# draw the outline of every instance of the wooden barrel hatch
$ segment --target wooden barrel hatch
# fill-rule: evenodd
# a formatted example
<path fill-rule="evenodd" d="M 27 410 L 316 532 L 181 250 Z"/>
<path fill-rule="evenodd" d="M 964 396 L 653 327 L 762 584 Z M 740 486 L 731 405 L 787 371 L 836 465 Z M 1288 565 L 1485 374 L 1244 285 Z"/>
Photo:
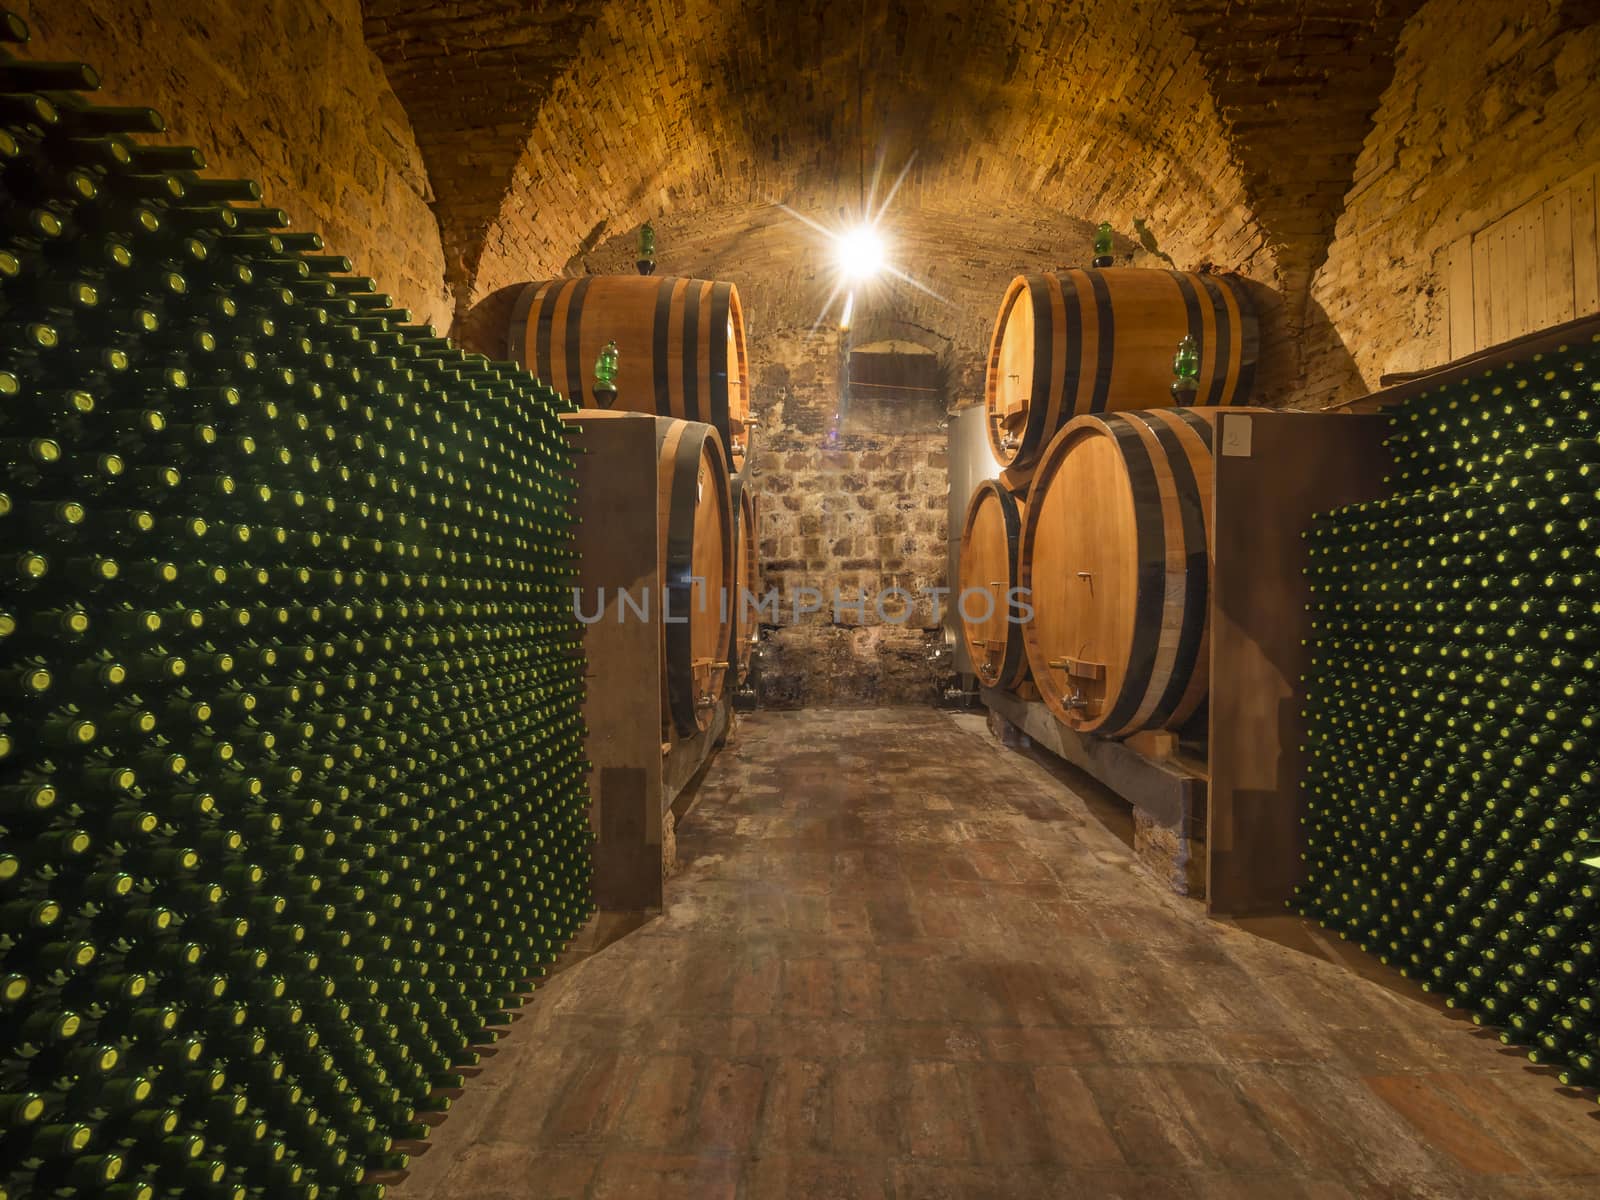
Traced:
<path fill-rule="evenodd" d="M 589 276 L 529 283 L 520 294 L 511 319 L 508 342 L 510 356 L 542 380 L 585 408 L 612 408 L 708 423 L 717 429 L 733 472 L 743 468 L 750 428 L 748 366 L 742 308 L 736 286 L 729 282 L 667 277 Z M 616 397 L 605 404 L 594 394 L 594 364 L 610 339 L 618 344 L 619 366 Z"/>
<path fill-rule="evenodd" d="M 726 687 L 731 619 L 722 599 L 734 572 L 734 538 L 730 486 L 726 460 L 717 431 L 705 423 L 657 417 L 656 428 L 658 455 L 658 571 L 663 609 L 663 710 L 678 733 L 690 737 L 708 727 L 714 710 Z"/>
<path fill-rule="evenodd" d="M 1019 553 L 1020 586 L 1028 589 L 1034 617 L 1023 629 L 1023 641 L 1036 684 L 1048 705 L 1063 722 L 1080 731 L 1118 737 L 1141 730 L 1178 729 L 1195 713 L 1209 690 L 1209 575 L 1213 441 L 1217 408 L 1169 408 L 1079 417 L 1064 427 L 1042 455 L 1028 498 Z"/>
<path fill-rule="evenodd" d="M 1028 668 L 1020 630 L 1025 607 L 1013 603 L 1013 590 L 1019 586 L 1018 557 L 1024 505 L 993 479 L 980 482 L 968 505 L 961 537 L 956 612 L 974 672 L 985 686 L 1013 690 L 1027 678 Z"/>
<path fill-rule="evenodd" d="M 986 428 L 1006 486 L 1018 491 L 1025 487 L 1052 436 L 1075 416 L 1112 411 L 1159 408 L 1171 404 L 1172 362 L 1182 337 L 1192 334 L 1201 349 L 1196 406 L 1231 406 L 1249 403 L 1260 341 L 1254 308 L 1236 276 L 1137 268 L 1072 269 L 1013 278 L 1002 300 L 991 340 L 985 388 Z"/>
<path fill-rule="evenodd" d="M 733 643 L 729 658 L 734 665 L 737 681 L 742 684 L 748 677 L 754 648 L 759 630 L 755 605 L 760 599 L 760 566 L 757 528 L 758 498 L 745 475 L 733 479 L 735 522 L 734 586 L 730 591 L 730 602 L 735 606 L 732 627 Z"/>

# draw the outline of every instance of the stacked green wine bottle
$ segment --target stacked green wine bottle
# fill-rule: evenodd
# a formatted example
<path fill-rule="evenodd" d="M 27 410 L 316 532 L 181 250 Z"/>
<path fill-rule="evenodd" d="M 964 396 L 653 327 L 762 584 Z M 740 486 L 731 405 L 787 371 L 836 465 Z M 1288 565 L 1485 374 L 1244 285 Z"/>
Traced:
<path fill-rule="evenodd" d="M 1297 906 L 1527 1049 L 1533 1061 L 1558 1065 L 1571 1084 L 1600 1084 L 1600 874 L 1587 865 L 1600 832 L 1600 341 L 1585 341 L 1422 394 L 1391 410 L 1394 495 L 1319 515 L 1307 533 L 1314 636 L 1306 688 L 1308 882 L 1299 889 Z"/>
<path fill-rule="evenodd" d="M 195 150 L 143 145 L 129 135 L 161 128 L 150 110 L 89 106 L 87 67 L 0 60 L 0 460 L 0 1193 L 12 1197 L 371 1197 L 382 1193 L 373 1173 L 405 1165 L 393 1143 L 416 1138 L 534 980 L 591 912 L 580 639 L 568 596 L 573 565 L 571 450 L 556 415 L 569 405 L 518 368 L 461 352 L 409 318 L 310 234 L 291 234 L 251 183 L 207 178 Z M 0 38 L 25 31 L 7 17 Z"/>

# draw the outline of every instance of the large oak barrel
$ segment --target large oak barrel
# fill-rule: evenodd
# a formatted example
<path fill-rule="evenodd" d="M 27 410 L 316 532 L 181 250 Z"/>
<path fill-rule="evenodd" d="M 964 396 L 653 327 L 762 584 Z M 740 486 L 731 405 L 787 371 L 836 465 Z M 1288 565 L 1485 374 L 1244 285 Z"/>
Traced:
<path fill-rule="evenodd" d="M 1013 603 L 1013 590 L 1019 586 L 1018 555 L 1024 505 L 993 479 L 980 482 L 969 503 L 961 537 L 956 612 L 975 673 L 985 686 L 1014 689 L 1027 678 L 1028 667 L 1021 636 L 1021 606 Z"/>
<path fill-rule="evenodd" d="M 1259 342 L 1255 312 L 1240 282 L 1233 276 L 1135 268 L 1105 268 L 1015 277 L 1002 299 L 991 342 L 985 392 L 988 433 L 1006 485 L 1018 491 L 1028 483 L 1042 452 L 1058 429 L 1078 415 L 1170 405 L 1173 357 L 1183 336 L 1193 334 L 1201 350 L 1196 406 L 1229 406 L 1250 402 Z"/>
<path fill-rule="evenodd" d="M 589 276 L 529 283 L 520 295 L 510 321 L 509 354 L 542 380 L 585 408 L 612 408 L 709 423 L 717 429 L 735 471 L 741 470 L 745 457 L 749 412 L 748 370 L 743 315 L 737 288 L 732 283 L 671 277 Z M 593 375 L 595 362 L 609 340 L 616 340 L 619 356 L 616 399 L 607 405 L 596 399 Z"/>
<path fill-rule="evenodd" d="M 1194 407 L 1078 417 L 1061 430 L 1042 456 L 1028 497 L 1019 555 L 1020 586 L 1028 590 L 1033 617 L 1023 628 L 1023 642 L 1037 686 L 1054 713 L 1074 729 L 1116 737 L 1146 729 L 1178 729 L 1194 714 L 1208 690 L 1208 591 L 1213 439 L 1218 409 Z"/>
<path fill-rule="evenodd" d="M 758 498 L 746 474 L 733 479 L 735 542 L 733 587 L 730 591 L 730 602 L 736 606 L 732 626 L 732 646 L 729 658 L 734 665 L 737 682 L 742 683 L 747 679 L 758 632 L 757 605 L 760 600 L 760 564 L 757 528 Z"/>
<path fill-rule="evenodd" d="M 689 737 L 707 728 L 727 683 L 732 616 L 724 596 L 734 576 L 734 534 L 730 479 L 718 433 L 705 423 L 657 417 L 655 424 L 657 459 L 657 579 L 649 594 L 647 614 L 662 614 L 662 696 L 663 732 Z"/>

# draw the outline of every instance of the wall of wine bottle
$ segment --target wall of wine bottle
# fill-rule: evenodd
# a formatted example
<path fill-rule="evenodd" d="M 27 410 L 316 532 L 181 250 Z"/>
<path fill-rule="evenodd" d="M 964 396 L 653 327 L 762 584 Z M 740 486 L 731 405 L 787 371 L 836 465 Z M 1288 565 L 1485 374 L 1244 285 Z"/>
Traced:
<path fill-rule="evenodd" d="M 591 911 L 580 643 L 571 608 L 571 450 L 556 415 L 569 406 L 519 368 L 460 352 L 392 303 L 242 182 L 207 177 L 197 151 L 139 142 L 160 120 L 150 110 L 89 105 L 87 67 L 0 58 L 0 975 L 0 1194 L 11 1197 L 374 1197 L 374 1172 L 405 1165 L 394 1144 L 416 1137 L 536 978 Z M 0 39 L 18 41 L 26 27 L 6 16 Z"/>
<path fill-rule="evenodd" d="M 1308 531 L 1314 667 L 1306 682 L 1308 881 L 1298 890 L 1298 907 L 1445 998 L 1578 1085 L 1600 1085 L 1600 875 L 1584 864 L 1600 835 L 1600 402 L 1600 341 L 1585 339 L 1558 352 L 1538 355 L 1414 398 L 1390 410 L 1393 496 L 1320 515 Z"/>

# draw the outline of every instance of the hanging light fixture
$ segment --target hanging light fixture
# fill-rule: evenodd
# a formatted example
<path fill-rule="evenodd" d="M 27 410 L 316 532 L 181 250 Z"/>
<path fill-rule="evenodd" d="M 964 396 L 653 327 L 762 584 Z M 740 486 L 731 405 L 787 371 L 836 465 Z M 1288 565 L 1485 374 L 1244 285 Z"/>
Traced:
<path fill-rule="evenodd" d="M 876 277 L 888 265 L 887 243 L 874 224 L 863 224 L 839 234 L 835 240 L 835 255 L 841 273 L 847 281 L 866 282 Z"/>

